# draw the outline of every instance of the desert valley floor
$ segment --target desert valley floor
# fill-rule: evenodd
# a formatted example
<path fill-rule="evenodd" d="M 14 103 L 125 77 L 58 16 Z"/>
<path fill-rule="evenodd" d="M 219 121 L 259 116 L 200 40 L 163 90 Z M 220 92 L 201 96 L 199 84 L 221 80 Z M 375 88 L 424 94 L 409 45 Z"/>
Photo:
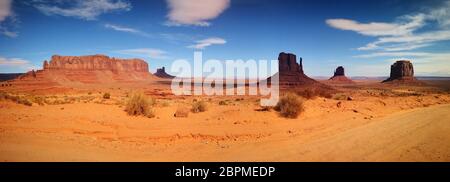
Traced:
<path fill-rule="evenodd" d="M 339 92 L 331 98 L 317 97 L 306 100 L 304 104 L 305 110 L 297 119 L 289 119 L 281 117 L 273 110 L 262 110 L 259 105 L 258 97 L 242 96 L 219 96 L 207 97 L 170 95 L 170 88 L 149 86 L 141 89 L 135 89 L 130 86 L 95 89 L 87 87 L 83 89 L 31 91 L 6 90 L 10 93 L 27 96 L 40 96 L 47 101 L 41 105 L 35 104 L 28 106 L 7 100 L 0 100 L 0 161 L 450 161 L 450 110 L 449 81 L 428 81 L 426 86 L 409 86 L 387 85 L 372 81 L 359 81 L 352 85 L 333 85 Z M 138 90 L 156 99 L 154 119 L 141 116 L 128 116 L 123 107 L 123 103 L 129 94 Z M 182 105 L 189 107 L 194 100 L 204 100 L 207 104 L 207 111 L 199 113 L 191 113 L 185 118 L 174 118 L 175 110 Z M 101 96 L 107 92 L 111 94 L 111 99 L 105 99 Z"/>

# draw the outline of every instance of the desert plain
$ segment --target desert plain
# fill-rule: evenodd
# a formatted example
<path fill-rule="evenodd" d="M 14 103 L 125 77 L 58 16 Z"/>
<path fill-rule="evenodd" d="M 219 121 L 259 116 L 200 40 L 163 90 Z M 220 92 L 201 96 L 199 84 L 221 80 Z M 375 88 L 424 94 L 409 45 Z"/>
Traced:
<path fill-rule="evenodd" d="M 151 79 L 146 81 L 111 84 L 105 83 L 100 84 L 60 81 L 60 86 L 44 85 L 37 87 L 32 84 L 5 87 L 1 88 L 2 93 L 28 99 L 32 104 L 18 103 L 10 99 L 0 99 L 0 161 L 8 162 L 13 161 L 450 161 L 450 109 L 449 80 L 428 80 L 419 85 L 388 84 L 375 80 L 357 80 L 350 84 L 333 84 L 325 80 L 319 81 L 336 91 L 328 96 L 314 95 L 304 98 L 304 110 L 296 119 L 281 117 L 277 111 L 260 107 L 258 96 L 175 96 L 170 91 L 170 79 Z M 125 103 L 132 93 L 143 93 L 154 100 L 154 117 L 130 116 L 124 111 Z M 197 113 L 189 112 L 188 117 L 173 117 L 179 107 L 191 108 L 192 103 L 200 100 L 206 102 L 206 111 Z"/>

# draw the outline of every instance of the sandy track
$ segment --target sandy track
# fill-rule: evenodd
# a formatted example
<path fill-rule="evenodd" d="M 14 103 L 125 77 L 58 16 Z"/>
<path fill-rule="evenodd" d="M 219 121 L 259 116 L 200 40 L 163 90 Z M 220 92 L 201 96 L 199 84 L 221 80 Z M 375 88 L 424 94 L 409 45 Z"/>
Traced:
<path fill-rule="evenodd" d="M 250 160 L 279 161 L 450 161 L 450 105 L 444 105 L 425 108 L 420 108 L 393 114 L 388 116 L 374 121 L 369 124 L 306 143 L 299 141 L 287 141 L 279 142 L 278 146 L 269 142 L 265 147 L 261 146 L 261 150 L 257 149 L 253 151 L 260 151 L 266 154 L 275 154 L 274 156 L 266 155 L 267 158 L 253 158 Z M 252 156 L 261 156 L 264 154 L 258 155 L 253 154 Z M 269 146 L 274 146 L 274 148 L 269 148 Z"/>

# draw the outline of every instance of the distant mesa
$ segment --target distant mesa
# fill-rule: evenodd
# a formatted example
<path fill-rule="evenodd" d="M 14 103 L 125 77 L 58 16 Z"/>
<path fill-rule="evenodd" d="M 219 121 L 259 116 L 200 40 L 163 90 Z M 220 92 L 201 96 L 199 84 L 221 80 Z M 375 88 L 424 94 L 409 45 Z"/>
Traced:
<path fill-rule="evenodd" d="M 301 57 L 298 62 L 295 54 L 289 53 L 281 52 L 278 57 L 279 70 L 277 74 L 279 77 L 279 82 L 280 88 L 299 88 L 312 86 L 327 87 L 323 84 L 311 78 L 304 74 L 303 65 L 303 61 Z M 271 77 L 266 80 L 270 83 Z"/>
<path fill-rule="evenodd" d="M 387 79 L 382 82 L 417 82 L 416 78 L 414 77 L 414 73 L 413 64 L 408 60 L 398 60 L 400 61 L 396 61 L 393 65 L 391 65 L 390 77 Z"/>
<path fill-rule="evenodd" d="M 148 71 L 149 69 L 148 63 L 140 59 L 123 59 L 113 58 L 103 55 L 73 56 L 65 56 L 53 55 L 50 61 L 43 61 L 43 70 L 32 70 L 7 82 L 15 86 L 24 88 L 35 89 L 61 87 L 73 88 L 82 84 L 97 84 L 98 86 L 109 83 L 129 83 L 147 81 L 156 78 Z"/>
<path fill-rule="evenodd" d="M 98 70 L 100 71 L 105 70 L 115 72 L 148 72 L 148 64 L 144 60 L 138 59 L 123 59 L 111 58 L 107 56 L 103 55 L 78 56 L 65 56 L 53 55 L 50 62 L 44 61 L 43 66 L 43 70 L 87 70 L 85 71 L 94 70 Z"/>
<path fill-rule="evenodd" d="M 345 71 L 343 66 L 338 66 L 340 67 L 337 67 L 335 71 L 333 76 L 328 80 L 332 83 L 355 83 L 352 80 L 345 76 Z"/>
<path fill-rule="evenodd" d="M 154 75 L 161 78 L 166 78 L 171 79 L 176 77 L 174 76 L 173 76 L 165 72 L 165 67 L 161 67 L 163 68 L 158 68 L 156 72 L 157 73 L 152 74 Z"/>

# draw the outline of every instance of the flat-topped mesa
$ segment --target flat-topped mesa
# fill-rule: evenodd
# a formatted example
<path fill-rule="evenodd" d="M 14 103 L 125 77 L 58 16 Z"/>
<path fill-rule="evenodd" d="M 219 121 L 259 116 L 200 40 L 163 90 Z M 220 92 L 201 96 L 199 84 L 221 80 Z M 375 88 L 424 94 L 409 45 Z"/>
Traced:
<path fill-rule="evenodd" d="M 123 59 L 111 58 L 107 56 L 103 55 L 76 56 L 65 56 L 53 55 L 50 62 L 44 61 L 43 66 L 43 70 L 107 70 L 115 72 L 148 72 L 148 64 L 144 60 L 138 59 Z"/>
<path fill-rule="evenodd" d="M 158 68 L 155 74 L 154 75 L 161 78 L 174 78 L 175 76 L 170 75 L 165 72 L 165 67 L 161 67 L 163 68 Z"/>
<path fill-rule="evenodd" d="M 390 77 L 386 80 L 382 82 L 385 82 L 397 80 L 408 81 L 412 81 L 416 80 L 414 77 L 414 73 L 413 64 L 408 60 L 400 60 L 391 65 Z"/>
<path fill-rule="evenodd" d="M 345 71 L 343 66 L 338 66 L 334 72 L 334 75 L 328 80 L 331 81 L 333 83 L 353 83 L 353 81 L 345 76 Z"/>

